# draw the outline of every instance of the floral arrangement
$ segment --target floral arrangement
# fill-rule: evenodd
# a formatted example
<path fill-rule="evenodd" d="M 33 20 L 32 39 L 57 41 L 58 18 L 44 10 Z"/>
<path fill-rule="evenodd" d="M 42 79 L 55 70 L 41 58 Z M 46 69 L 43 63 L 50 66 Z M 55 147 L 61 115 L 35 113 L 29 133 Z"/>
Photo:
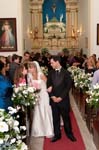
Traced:
<path fill-rule="evenodd" d="M 81 73 L 81 69 L 80 68 L 75 66 L 70 66 L 72 67 L 68 67 L 68 70 L 71 74 L 72 79 L 74 79 L 74 77 L 79 75 Z"/>
<path fill-rule="evenodd" d="M 74 83 L 75 87 L 81 88 L 82 90 L 86 92 L 87 91 L 88 91 L 91 84 L 92 79 L 91 74 L 87 73 L 87 75 L 83 69 L 78 75 L 74 76 Z"/>
<path fill-rule="evenodd" d="M 0 150 L 26 150 L 28 149 L 26 144 L 23 141 L 22 143 L 22 139 L 21 130 L 26 130 L 26 127 L 24 126 L 20 126 L 19 128 L 19 122 L 15 119 L 14 114 L 16 111 L 17 113 L 16 109 L 15 109 L 11 107 L 7 108 L 9 109 L 9 113 L 7 113 L 4 109 L 0 109 Z"/>
<path fill-rule="evenodd" d="M 68 70 L 71 74 L 71 76 L 74 81 L 74 86 L 80 88 L 84 91 L 86 92 L 86 90 L 87 92 L 91 84 L 92 78 L 92 74 L 87 73 L 86 74 L 84 70 L 79 68 L 80 67 L 72 66 L 68 68 Z"/>
<path fill-rule="evenodd" d="M 86 101 L 89 105 L 90 107 L 99 108 L 99 86 L 98 82 L 95 86 L 94 84 L 93 87 L 86 93 L 89 95 L 86 100 Z"/>
<path fill-rule="evenodd" d="M 15 105 L 26 106 L 24 107 L 28 106 L 32 107 L 38 103 L 39 97 L 39 93 L 40 89 L 36 89 L 36 88 L 32 86 L 30 87 L 25 85 L 27 84 L 20 84 L 17 88 L 15 85 L 12 97 L 12 100 Z"/>
<path fill-rule="evenodd" d="M 41 67 L 41 69 L 44 74 L 44 75 L 48 76 L 48 68 L 46 67 Z"/>

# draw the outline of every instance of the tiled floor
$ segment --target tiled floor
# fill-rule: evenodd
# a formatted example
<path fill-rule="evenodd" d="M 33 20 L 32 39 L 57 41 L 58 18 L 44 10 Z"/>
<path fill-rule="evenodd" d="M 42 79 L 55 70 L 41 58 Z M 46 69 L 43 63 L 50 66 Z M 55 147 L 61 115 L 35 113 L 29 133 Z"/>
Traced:
<path fill-rule="evenodd" d="M 73 96 L 71 95 L 73 94 L 70 94 L 71 104 L 72 109 L 75 115 L 78 125 L 79 126 L 82 137 L 85 144 L 86 150 L 97 150 L 93 141 L 93 140 L 92 136 L 88 130 L 85 122 L 82 118 L 82 117 L 76 104 Z M 32 138 L 31 143 L 32 146 L 30 147 L 32 147 L 31 150 L 43 150 L 43 146 L 44 138 Z"/>

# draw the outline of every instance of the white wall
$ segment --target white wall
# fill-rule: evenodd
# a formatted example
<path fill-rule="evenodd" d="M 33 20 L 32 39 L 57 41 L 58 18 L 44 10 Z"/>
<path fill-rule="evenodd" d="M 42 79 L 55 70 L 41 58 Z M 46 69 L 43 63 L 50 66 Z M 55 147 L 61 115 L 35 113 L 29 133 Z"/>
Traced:
<path fill-rule="evenodd" d="M 16 22 L 17 30 L 16 28 L 17 34 L 17 52 L 0 52 L 0 55 L 9 56 L 7 55 L 12 55 L 14 53 L 18 53 L 16 54 L 22 55 L 23 53 L 23 39 L 22 34 L 23 36 L 22 31 L 22 21 L 23 23 L 22 18 L 22 0 L 0 0 L 0 18 L 16 18 Z"/>
<path fill-rule="evenodd" d="M 23 47 L 24 51 L 31 51 L 32 43 L 32 39 L 30 39 L 29 34 L 31 22 L 30 8 L 29 0 L 22 0 L 24 1 L 23 4 L 23 10 L 22 10 L 24 15 L 23 16 L 23 29 L 24 33 L 23 31 L 24 40 Z"/>
<path fill-rule="evenodd" d="M 99 12 L 98 14 L 99 10 L 99 0 L 90 0 L 90 12 L 91 16 L 90 17 L 90 54 L 94 54 L 93 53 L 97 54 L 97 57 L 99 57 L 99 45 L 97 45 L 97 24 L 99 24 Z"/>
<path fill-rule="evenodd" d="M 89 27 L 88 12 L 89 11 L 88 4 L 88 0 L 79 0 L 79 2 L 78 7 L 79 5 L 78 10 L 78 27 L 81 32 L 81 34 L 79 36 L 79 47 L 80 49 L 83 48 L 84 53 L 88 55 L 88 47 L 86 45 L 86 40 L 85 42 L 86 38 L 87 38 L 89 42 Z"/>
<path fill-rule="evenodd" d="M 79 22 L 78 22 L 80 27 L 81 24 L 82 26 L 82 34 L 79 38 L 80 43 L 79 47 L 84 49 L 84 53 L 88 54 L 88 56 L 92 55 L 94 52 L 97 56 L 98 58 L 99 56 L 99 45 L 97 45 L 97 23 L 99 23 L 99 0 L 79 0 L 79 18 L 78 16 L 79 20 L 78 18 Z M 88 38 L 88 48 L 86 48 L 85 39 L 87 36 Z"/>

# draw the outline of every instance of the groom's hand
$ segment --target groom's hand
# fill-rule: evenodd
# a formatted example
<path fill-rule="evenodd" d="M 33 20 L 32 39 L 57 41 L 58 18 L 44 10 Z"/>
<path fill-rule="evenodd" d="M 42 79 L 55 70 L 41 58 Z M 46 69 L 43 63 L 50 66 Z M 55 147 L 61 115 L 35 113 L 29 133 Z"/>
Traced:
<path fill-rule="evenodd" d="M 63 100 L 62 99 L 61 97 L 52 96 L 51 99 L 55 102 L 57 103 Z"/>
<path fill-rule="evenodd" d="M 57 97 L 57 103 L 63 100 L 62 99 L 61 97 Z"/>
<path fill-rule="evenodd" d="M 57 97 L 56 96 L 52 96 L 51 99 L 55 102 L 57 102 Z"/>

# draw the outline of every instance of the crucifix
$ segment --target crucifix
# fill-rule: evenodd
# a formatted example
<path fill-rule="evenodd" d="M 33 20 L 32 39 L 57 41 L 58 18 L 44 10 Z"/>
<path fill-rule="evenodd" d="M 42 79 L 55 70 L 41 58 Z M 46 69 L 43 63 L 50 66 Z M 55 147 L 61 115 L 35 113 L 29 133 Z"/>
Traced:
<path fill-rule="evenodd" d="M 56 9 L 56 4 L 54 2 L 52 6 L 53 13 L 55 13 Z"/>

